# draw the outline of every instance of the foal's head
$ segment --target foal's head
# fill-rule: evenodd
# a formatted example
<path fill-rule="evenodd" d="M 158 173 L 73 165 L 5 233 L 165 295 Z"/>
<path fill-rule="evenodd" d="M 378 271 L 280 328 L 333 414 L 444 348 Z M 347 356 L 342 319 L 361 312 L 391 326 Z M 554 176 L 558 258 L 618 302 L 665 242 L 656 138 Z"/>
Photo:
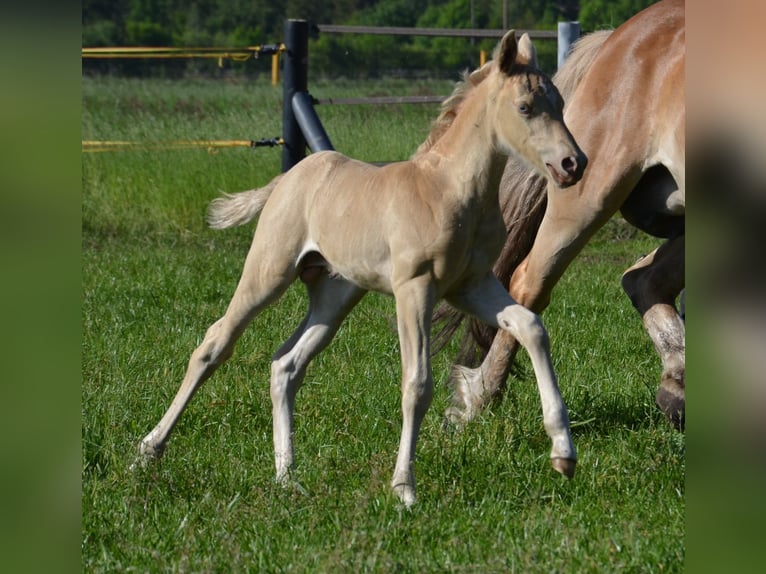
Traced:
<path fill-rule="evenodd" d="M 577 144 L 563 121 L 563 99 L 552 81 L 538 69 L 535 49 L 528 35 L 524 34 L 517 44 L 513 29 L 503 37 L 495 51 L 490 78 L 494 83 L 490 86 L 488 116 L 498 148 L 505 153 L 514 153 L 522 157 L 543 175 L 550 178 L 560 187 L 567 187 L 580 181 L 588 159 Z"/>

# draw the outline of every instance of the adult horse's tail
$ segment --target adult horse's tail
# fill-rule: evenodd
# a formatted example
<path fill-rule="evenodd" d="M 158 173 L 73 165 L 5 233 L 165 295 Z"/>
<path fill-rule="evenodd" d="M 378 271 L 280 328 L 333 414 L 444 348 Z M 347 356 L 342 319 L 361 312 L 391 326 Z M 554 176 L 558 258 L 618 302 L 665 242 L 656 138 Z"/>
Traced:
<path fill-rule="evenodd" d="M 506 288 L 514 271 L 530 251 L 546 209 L 547 201 L 547 179 L 538 174 L 517 157 L 511 155 L 506 165 L 500 185 L 500 196 L 501 208 L 507 231 L 507 237 L 500 255 L 495 263 L 493 271 Z M 574 92 L 603 44 L 613 31 L 603 30 L 586 35 L 577 41 L 565 62 L 552 79 L 566 102 Z M 483 358 L 492 343 L 495 331 L 483 323 L 472 319 L 463 336 L 456 362 L 469 366 L 476 366 Z M 438 352 L 448 343 L 463 322 L 464 315 L 443 302 L 435 311 L 434 322 L 437 327 L 433 340 L 433 353 Z"/>
<path fill-rule="evenodd" d="M 275 187 L 283 176 L 279 175 L 262 188 L 254 189 L 234 194 L 225 194 L 221 197 L 213 200 L 210 204 L 206 219 L 210 227 L 214 229 L 223 229 L 246 224 L 254 220 L 260 213 Z"/>

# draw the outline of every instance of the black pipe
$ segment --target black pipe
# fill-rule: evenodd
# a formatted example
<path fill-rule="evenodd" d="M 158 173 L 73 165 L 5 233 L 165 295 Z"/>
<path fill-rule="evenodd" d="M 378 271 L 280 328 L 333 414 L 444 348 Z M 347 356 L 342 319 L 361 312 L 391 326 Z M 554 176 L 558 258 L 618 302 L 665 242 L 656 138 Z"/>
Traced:
<path fill-rule="evenodd" d="M 294 92 L 292 100 L 292 105 L 295 118 L 305 139 L 312 152 L 327 150 L 335 150 L 313 106 L 313 102 L 311 96 L 305 91 Z"/>

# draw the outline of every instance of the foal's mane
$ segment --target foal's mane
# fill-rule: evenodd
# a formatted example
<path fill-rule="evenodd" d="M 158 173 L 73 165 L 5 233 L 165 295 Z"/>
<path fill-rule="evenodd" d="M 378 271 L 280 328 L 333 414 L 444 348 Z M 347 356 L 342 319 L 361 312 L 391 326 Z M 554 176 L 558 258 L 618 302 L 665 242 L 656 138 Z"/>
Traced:
<path fill-rule="evenodd" d="M 417 156 L 430 150 L 449 128 L 458 114 L 469 93 L 486 78 L 490 71 L 493 61 L 490 61 L 472 72 L 463 72 L 461 81 L 457 82 L 452 94 L 442 102 L 440 114 L 432 123 L 429 134 L 426 139 L 417 149 L 412 157 Z"/>

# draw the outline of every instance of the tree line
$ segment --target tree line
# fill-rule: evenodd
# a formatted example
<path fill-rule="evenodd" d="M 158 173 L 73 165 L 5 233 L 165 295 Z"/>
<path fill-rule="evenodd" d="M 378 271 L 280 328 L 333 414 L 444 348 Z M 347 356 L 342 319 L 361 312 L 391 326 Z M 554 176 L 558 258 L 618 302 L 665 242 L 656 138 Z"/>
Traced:
<path fill-rule="evenodd" d="M 558 21 L 579 20 L 583 32 L 616 27 L 654 0 L 322 0 L 288 0 L 281 2 L 253 0 L 82 0 L 82 47 L 114 46 L 239 47 L 278 43 L 282 41 L 285 20 L 289 18 L 305 19 L 314 24 L 332 24 L 448 28 L 503 28 L 504 17 L 509 27 L 520 29 L 555 29 Z M 310 42 L 310 73 L 314 76 L 378 77 L 390 73 L 454 76 L 456 70 L 476 66 L 478 50 L 492 51 L 494 40 L 405 36 L 399 37 L 354 35 L 314 34 Z M 84 61 L 82 71 L 138 75 L 170 75 L 222 73 L 215 62 L 191 61 L 154 62 L 140 61 Z M 542 67 L 550 72 L 555 68 L 556 43 L 537 42 Z M 226 73 L 253 73 L 249 66 L 233 65 L 226 67 Z"/>

